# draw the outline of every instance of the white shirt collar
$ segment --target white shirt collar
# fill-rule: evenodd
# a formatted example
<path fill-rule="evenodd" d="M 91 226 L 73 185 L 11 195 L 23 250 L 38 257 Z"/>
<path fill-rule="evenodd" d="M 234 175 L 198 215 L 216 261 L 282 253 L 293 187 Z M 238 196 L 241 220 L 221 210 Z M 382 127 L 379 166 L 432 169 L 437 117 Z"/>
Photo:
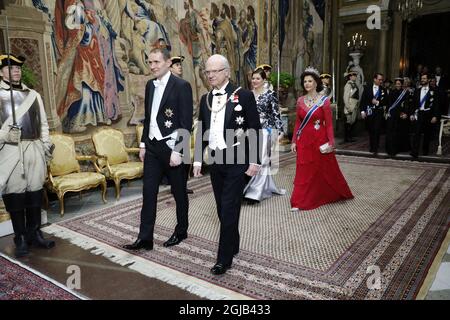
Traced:
<path fill-rule="evenodd" d="M 220 90 L 215 89 L 211 92 L 214 94 L 218 94 L 216 93 L 225 94 L 226 94 L 226 90 L 225 90 L 229 83 L 229 82 L 230 81 L 226 82 L 226 84 L 219 89 Z"/>
<path fill-rule="evenodd" d="M 171 72 L 169 71 L 160 79 L 162 80 L 157 79 L 153 80 L 156 82 L 154 83 L 161 83 L 165 85 L 163 86 L 167 85 L 169 79 L 171 75 Z"/>
<path fill-rule="evenodd" d="M 169 71 L 161 78 L 161 82 L 162 80 L 166 85 L 171 75 L 171 72 Z"/>

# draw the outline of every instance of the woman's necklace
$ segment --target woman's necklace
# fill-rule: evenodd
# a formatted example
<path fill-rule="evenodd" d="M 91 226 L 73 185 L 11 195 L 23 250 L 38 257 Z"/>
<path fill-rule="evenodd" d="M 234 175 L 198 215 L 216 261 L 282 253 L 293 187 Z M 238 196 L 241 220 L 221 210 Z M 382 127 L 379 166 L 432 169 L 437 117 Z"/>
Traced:
<path fill-rule="evenodd" d="M 319 95 L 315 95 L 314 97 L 309 97 L 311 96 L 306 95 L 304 99 L 306 105 L 310 108 L 314 105 L 317 100 Z"/>

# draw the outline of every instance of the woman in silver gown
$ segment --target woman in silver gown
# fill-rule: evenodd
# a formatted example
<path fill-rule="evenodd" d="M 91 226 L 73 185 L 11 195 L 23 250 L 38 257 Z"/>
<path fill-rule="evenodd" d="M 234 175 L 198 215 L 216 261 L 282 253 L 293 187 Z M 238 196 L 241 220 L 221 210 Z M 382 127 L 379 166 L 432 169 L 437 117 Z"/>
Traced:
<path fill-rule="evenodd" d="M 280 115 L 278 101 L 273 91 L 265 89 L 264 84 L 266 80 L 266 75 L 263 69 L 256 69 L 252 75 L 252 81 L 253 91 L 257 103 L 257 107 L 260 117 L 261 125 L 263 129 L 263 139 L 261 169 L 259 174 L 251 178 L 244 190 L 244 198 L 248 204 L 254 204 L 271 197 L 274 193 L 280 195 L 284 195 L 287 191 L 277 187 L 273 179 L 271 169 L 271 157 L 274 147 L 282 138 L 284 134 L 283 129 L 283 124 Z"/>

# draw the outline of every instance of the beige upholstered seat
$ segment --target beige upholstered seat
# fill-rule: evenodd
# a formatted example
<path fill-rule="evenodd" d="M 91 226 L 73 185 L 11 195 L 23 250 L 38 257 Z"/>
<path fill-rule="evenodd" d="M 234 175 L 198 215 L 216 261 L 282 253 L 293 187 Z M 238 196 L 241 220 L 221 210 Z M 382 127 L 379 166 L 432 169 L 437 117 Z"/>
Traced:
<path fill-rule="evenodd" d="M 77 192 L 93 188 L 100 185 L 102 189 L 102 199 L 106 204 L 106 181 L 105 177 L 100 171 L 96 163 L 97 156 L 76 156 L 74 141 L 70 136 L 59 134 L 51 134 L 51 140 L 55 147 L 52 160 L 50 162 L 48 170 L 48 179 L 46 183 L 47 189 L 57 194 L 60 204 L 60 214 L 64 216 L 64 195 L 68 192 Z M 92 162 L 97 172 L 81 172 L 79 162 L 77 161 L 88 161 Z"/>
<path fill-rule="evenodd" d="M 143 128 L 144 128 L 142 124 L 140 124 L 136 126 L 136 135 L 138 147 L 139 147 L 141 140 L 143 132 Z"/>
<path fill-rule="evenodd" d="M 127 178 L 128 180 L 142 177 L 143 173 L 143 163 L 139 161 L 130 161 L 127 153 L 139 153 L 139 148 L 128 148 L 125 146 L 123 133 L 119 130 L 110 128 L 98 129 L 93 135 L 92 138 L 98 160 L 98 164 L 103 174 L 105 174 L 106 178 L 114 181 L 116 190 L 116 198 L 120 199 L 120 181 Z"/>

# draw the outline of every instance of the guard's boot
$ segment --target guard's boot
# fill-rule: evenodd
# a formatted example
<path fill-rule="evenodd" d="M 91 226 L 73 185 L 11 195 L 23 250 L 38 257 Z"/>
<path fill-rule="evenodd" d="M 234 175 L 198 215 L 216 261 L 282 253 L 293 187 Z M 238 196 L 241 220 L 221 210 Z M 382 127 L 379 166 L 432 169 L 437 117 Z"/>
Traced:
<path fill-rule="evenodd" d="M 25 217 L 24 210 L 10 212 L 11 221 L 13 226 L 14 234 L 15 234 L 14 241 L 16 247 L 15 250 L 15 256 L 18 258 L 25 256 L 29 253 L 29 249 L 27 244 L 25 235 L 26 231 L 25 224 Z"/>
<path fill-rule="evenodd" d="M 34 237 L 32 241 L 32 244 L 35 246 L 47 249 L 50 249 L 54 247 L 55 246 L 55 242 L 52 240 L 48 240 L 44 238 L 41 230 L 37 229 L 36 231 L 35 229 Z"/>
<path fill-rule="evenodd" d="M 348 134 L 347 132 L 348 138 L 348 142 L 354 142 L 357 141 L 353 138 L 352 133 L 353 128 L 353 124 L 347 124 L 348 126 Z"/>
<path fill-rule="evenodd" d="M 350 143 L 350 138 L 349 136 L 350 132 L 349 128 L 350 124 L 349 123 L 345 123 L 344 126 L 344 142 L 348 143 L 349 141 Z"/>
<path fill-rule="evenodd" d="M 29 248 L 26 239 L 25 235 L 18 235 L 14 237 L 14 241 L 16 246 L 15 251 L 15 256 L 18 258 L 23 257 L 29 254 Z"/>
<path fill-rule="evenodd" d="M 41 229 L 40 231 L 41 223 L 41 211 L 40 207 L 26 208 L 27 226 L 28 244 L 47 249 L 53 248 L 55 246 L 55 242 L 51 240 L 44 239 Z"/>

